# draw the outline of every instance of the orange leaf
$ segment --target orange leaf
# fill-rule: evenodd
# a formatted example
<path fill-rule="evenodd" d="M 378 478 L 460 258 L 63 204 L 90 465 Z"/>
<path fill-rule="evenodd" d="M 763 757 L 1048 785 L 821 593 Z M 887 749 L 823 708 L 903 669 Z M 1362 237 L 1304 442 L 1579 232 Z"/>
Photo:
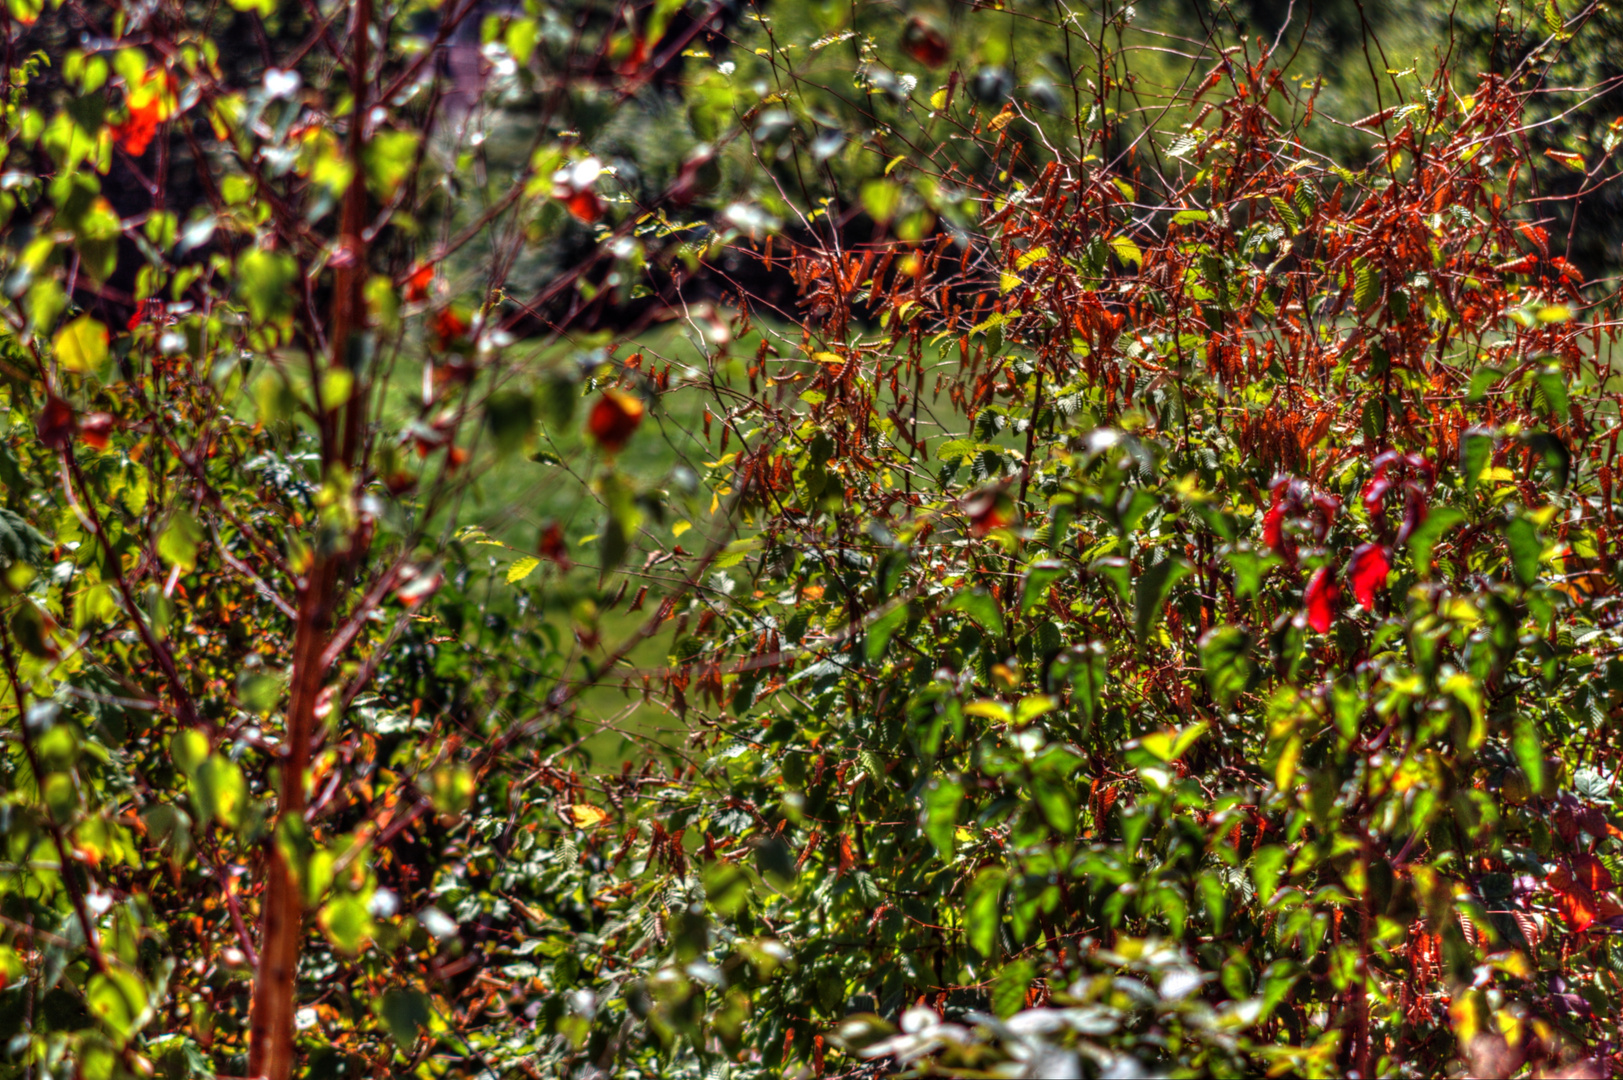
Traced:
<path fill-rule="evenodd" d="M 841 834 L 839 841 L 839 866 L 836 877 L 842 876 L 855 866 L 856 860 L 853 850 L 850 834 Z"/>

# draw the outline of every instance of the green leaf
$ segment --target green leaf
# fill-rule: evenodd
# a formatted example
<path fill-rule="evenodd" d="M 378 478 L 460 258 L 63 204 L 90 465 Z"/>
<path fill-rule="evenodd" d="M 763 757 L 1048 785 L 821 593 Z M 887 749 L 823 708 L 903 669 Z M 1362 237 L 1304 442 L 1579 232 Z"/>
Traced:
<path fill-rule="evenodd" d="M 909 616 L 909 605 L 905 603 L 898 603 L 893 605 L 868 626 L 865 643 L 865 655 L 870 663 L 878 661 L 884 654 L 885 650 L 896 631 L 905 625 Z"/>
<path fill-rule="evenodd" d="M 1023 582 L 1019 608 L 1021 615 L 1027 614 L 1043 600 L 1052 584 L 1068 572 L 1065 564 L 1052 560 L 1044 560 L 1033 564 L 1028 570 Z"/>
<path fill-rule="evenodd" d="M 1494 439 L 1494 433 L 1488 429 L 1477 427 L 1466 428 L 1460 439 L 1460 463 L 1463 485 L 1466 492 L 1470 492 L 1480 480 L 1483 472 L 1491 458 Z"/>
<path fill-rule="evenodd" d="M 705 865 L 701 874 L 708 903 L 724 918 L 734 918 L 743 908 L 753 891 L 753 886 L 746 871 L 735 864 L 720 859 Z"/>
<path fill-rule="evenodd" d="M 995 955 L 1002 920 L 1001 901 L 1007 876 L 1003 868 L 991 867 L 982 871 L 970 885 L 965 906 L 965 915 L 968 940 L 971 947 L 984 957 L 990 958 Z"/>
<path fill-rule="evenodd" d="M 323 905 L 318 917 L 318 923 L 336 948 L 347 955 L 354 956 L 372 937 L 376 928 L 370 912 L 367 898 L 357 893 L 340 893 Z"/>
<path fill-rule="evenodd" d="M 864 209 L 875 222 L 882 224 L 888 223 L 894 215 L 901 201 L 901 189 L 896 183 L 884 180 L 871 180 L 863 185 L 861 191 L 861 199 Z"/>
<path fill-rule="evenodd" d="M 1006 964 L 994 982 L 991 998 L 993 1011 L 999 1017 L 1006 1018 L 1024 1009 L 1026 997 L 1037 969 L 1031 960 L 1022 958 Z"/>
<path fill-rule="evenodd" d="M 1379 291 L 1379 273 L 1367 260 L 1360 258 L 1355 260 L 1353 265 L 1354 283 L 1354 298 L 1356 306 L 1360 309 L 1366 309 L 1378 299 Z"/>
<path fill-rule="evenodd" d="M 195 729 L 185 729 L 172 736 L 169 743 L 171 758 L 183 774 L 190 775 L 194 773 L 209 754 L 209 741 L 204 733 Z"/>
<path fill-rule="evenodd" d="M 298 292 L 294 287 L 300 278 L 298 263 L 289 255 L 256 248 L 242 255 L 237 262 L 236 288 L 247 307 L 251 319 L 257 323 L 275 322 L 292 313 L 297 302 Z"/>
<path fill-rule="evenodd" d="M 418 990 L 390 989 L 373 1002 L 373 1013 L 383 1022 L 391 1036 L 403 1052 L 409 1053 L 416 1042 L 419 1035 L 429 1024 L 432 1015 L 429 998 Z"/>
<path fill-rule="evenodd" d="M 1073 834 L 1077 823 L 1074 796 L 1067 785 L 1041 778 L 1031 780 L 1031 791 L 1039 808 L 1049 825 L 1061 836 Z"/>
<path fill-rule="evenodd" d="M 959 610 L 964 612 L 984 629 L 996 637 L 1002 637 L 1004 633 L 1004 623 L 996 601 L 984 588 L 959 592 L 946 606 L 946 610 Z"/>
<path fill-rule="evenodd" d="M 1250 868 L 1258 899 L 1265 905 L 1269 903 L 1277 890 L 1289 853 L 1283 846 L 1269 845 L 1258 850 L 1252 858 Z"/>
<path fill-rule="evenodd" d="M 1430 508 L 1424 521 L 1414 530 L 1409 539 L 1409 545 L 1416 571 L 1422 580 L 1430 580 L 1432 552 L 1435 545 L 1443 536 L 1466 520 L 1465 514 L 1453 506 L 1445 505 L 1435 505 Z"/>
<path fill-rule="evenodd" d="M 270 713 L 281 699 L 287 680 L 283 675 L 265 673 L 261 671 L 245 671 L 238 677 L 238 702 L 244 710 L 264 715 Z"/>
<path fill-rule="evenodd" d="M 88 1009 L 120 1040 L 126 1040 L 136 1033 L 151 1017 L 145 986 L 136 974 L 118 967 L 110 967 L 104 971 L 91 976 L 86 986 L 85 999 Z"/>
<path fill-rule="evenodd" d="M 53 338 L 53 351 L 59 365 L 69 371 L 82 374 L 89 374 L 99 372 L 108 358 L 109 332 L 105 325 L 88 316 L 82 316 L 65 325 Z"/>
<path fill-rule="evenodd" d="M 227 828 L 235 829 L 242 824 L 242 812 L 247 796 L 247 785 L 241 769 L 237 764 L 220 754 L 210 754 L 196 770 L 194 776 L 200 809 L 206 816 L 215 818 Z"/>
<path fill-rule="evenodd" d="M 1512 748 L 1517 761 L 1528 780 L 1529 787 L 1533 795 L 1543 794 L 1545 777 L 1544 753 L 1536 721 L 1525 715 L 1518 715 L 1513 723 Z"/>
<path fill-rule="evenodd" d="M 964 793 L 962 785 L 954 779 L 939 777 L 931 780 L 925 789 L 922 799 L 921 823 L 927 836 L 936 848 L 942 860 L 950 862 L 953 854 L 959 809 L 963 801 Z"/>
<path fill-rule="evenodd" d="M 539 37 L 538 21 L 534 18 L 514 17 L 508 26 L 505 36 L 505 42 L 512 58 L 521 67 L 527 65 L 534 53 Z"/>
<path fill-rule="evenodd" d="M 1123 264 L 1131 266 L 1136 269 L 1142 266 L 1143 260 L 1143 253 L 1132 239 L 1122 234 L 1109 239 L 1109 245 Z"/>
<path fill-rule="evenodd" d="M 18 563 L 26 563 L 38 567 L 43 565 L 45 555 L 51 546 L 49 540 L 23 518 L 10 510 L 0 509 L 0 568 L 9 567 Z"/>
<path fill-rule="evenodd" d="M 200 524 L 190 513 L 180 509 L 172 515 L 167 526 L 158 541 L 158 553 L 169 565 L 178 566 L 183 573 L 191 573 L 196 567 L 199 548 L 205 534 Z"/>
<path fill-rule="evenodd" d="M 1148 644 L 1152 625 L 1158 617 L 1172 587 L 1193 570 L 1188 561 L 1180 556 L 1168 556 L 1144 571 L 1136 581 L 1135 598 L 1135 627 L 1136 639 L 1141 648 Z"/>
<path fill-rule="evenodd" d="M 380 199 L 389 200 L 409 174 L 414 163 L 420 136 L 412 131 L 384 131 L 372 137 L 364 152 L 364 162 L 368 187 Z"/>
<path fill-rule="evenodd" d="M 1515 576 L 1522 585 L 1529 586 L 1537 582 L 1543 550 L 1543 544 L 1536 525 L 1528 518 L 1519 516 L 1506 524 L 1504 530 L 1511 555 Z"/>
<path fill-rule="evenodd" d="M 1497 367 L 1484 365 L 1475 370 L 1472 375 L 1466 397 L 1467 404 L 1478 404 L 1485 398 L 1490 388 L 1504 377 L 1506 373 L 1503 369 Z"/>
<path fill-rule="evenodd" d="M 1541 455 L 1548 469 L 1554 474 L 1558 489 L 1565 490 L 1570 480 L 1572 455 L 1564 441 L 1557 436 L 1548 432 L 1534 431 L 1525 433 L 1520 437 L 1528 447 Z"/>
<path fill-rule="evenodd" d="M 1558 368 L 1542 370 L 1535 377 L 1535 383 L 1555 423 L 1559 424 L 1567 421 L 1570 407 L 1566 384 L 1566 375 Z"/>
<path fill-rule="evenodd" d="M 498 455 L 505 457 L 521 450 L 533 431 L 537 416 L 537 410 L 532 395 L 515 390 L 504 390 L 491 394 L 485 404 L 485 423 L 491 433 Z"/>
<path fill-rule="evenodd" d="M 1241 628 L 1229 625 L 1214 627 L 1203 636 L 1199 644 L 1201 665 L 1212 694 L 1222 708 L 1227 709 L 1249 684 L 1257 669 L 1250 655 L 1251 644 L 1250 635 Z"/>
<path fill-rule="evenodd" d="M 349 369 L 342 367 L 331 367 L 323 373 L 320 383 L 321 407 L 329 412 L 340 408 L 348 402 L 354 387 L 354 375 Z"/>

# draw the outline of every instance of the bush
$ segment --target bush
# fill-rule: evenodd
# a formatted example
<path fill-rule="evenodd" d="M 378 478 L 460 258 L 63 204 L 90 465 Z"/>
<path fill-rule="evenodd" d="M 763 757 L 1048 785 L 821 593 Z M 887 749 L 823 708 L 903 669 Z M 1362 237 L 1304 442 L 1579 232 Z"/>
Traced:
<path fill-rule="evenodd" d="M 662 2 L 621 17 L 491 14 L 478 30 L 489 81 L 452 83 L 472 7 L 375 10 L 363 0 L 338 21 L 271 4 L 157 14 L 88 13 L 102 36 L 71 46 L 65 16 L 11 5 L 17 42 L 59 46 L 15 65 L 8 114 L 3 555 L 8 706 L 0 902 L 6 1075 L 850 1075 L 896 1067 L 947 1074 L 1500 1074 L 1607 1068 L 1623 907 L 1611 716 L 1623 690 L 1616 598 L 1614 300 L 1542 225 L 1539 177 L 1603 166 L 1526 148 L 1527 83 L 1435 69 L 1391 75 L 1398 99 L 1361 118 L 1328 119 L 1286 50 L 1212 35 L 1192 61 L 1150 51 L 1170 13 L 1116 11 L 1097 32 L 1031 12 L 977 12 L 974 70 L 947 69 L 955 44 L 930 17 L 796 10 L 736 23 Z M 1062 84 L 1016 76 L 1035 40 L 1075 49 Z M 673 125 L 652 149 L 638 116 Z"/>

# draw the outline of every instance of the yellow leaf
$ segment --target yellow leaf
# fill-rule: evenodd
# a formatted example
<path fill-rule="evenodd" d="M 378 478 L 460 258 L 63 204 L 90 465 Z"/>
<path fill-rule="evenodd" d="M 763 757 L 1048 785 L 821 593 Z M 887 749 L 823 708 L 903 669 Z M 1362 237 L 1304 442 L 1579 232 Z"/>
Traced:
<path fill-rule="evenodd" d="M 992 131 L 999 131 L 1010 123 L 1017 115 L 1010 105 L 1005 105 L 1002 111 L 988 122 L 988 128 Z"/>
<path fill-rule="evenodd" d="M 679 519 L 673 523 L 672 529 L 674 537 L 679 537 L 691 528 L 691 524 L 687 521 Z"/>
<path fill-rule="evenodd" d="M 948 92 L 946 88 L 942 88 L 933 93 L 930 99 L 930 105 L 932 109 L 938 111 L 946 107 Z"/>
<path fill-rule="evenodd" d="M 67 370 L 79 373 L 91 373 L 99 370 L 108 356 L 109 332 L 105 325 L 87 316 L 82 316 L 65 325 L 52 340 L 57 362 Z"/>
<path fill-rule="evenodd" d="M 589 804 L 575 804 L 568 807 L 570 818 L 576 826 L 582 828 L 592 828 L 607 820 L 609 814 Z"/>
<path fill-rule="evenodd" d="M 1000 275 L 999 286 L 1001 293 L 1007 293 L 1019 287 L 1023 284 L 1022 280 L 1015 274 L 1005 272 Z"/>
<path fill-rule="evenodd" d="M 508 584 L 520 583 L 531 574 L 539 565 L 539 559 L 527 556 L 516 560 L 510 565 L 507 577 Z"/>
<path fill-rule="evenodd" d="M 1289 788 L 1295 777 L 1298 763 L 1302 752 L 1302 741 L 1300 737 L 1293 735 L 1287 741 L 1275 765 L 1275 776 L 1276 788 L 1283 791 Z"/>

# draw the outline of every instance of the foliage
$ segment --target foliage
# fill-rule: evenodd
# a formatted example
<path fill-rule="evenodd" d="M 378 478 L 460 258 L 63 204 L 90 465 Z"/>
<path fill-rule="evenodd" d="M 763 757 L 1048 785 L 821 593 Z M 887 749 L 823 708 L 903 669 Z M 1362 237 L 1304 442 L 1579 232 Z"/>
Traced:
<path fill-rule="evenodd" d="M 5 738 L 0 765 L 0 1075 L 465 1075 L 1194 1074 L 1600 1070 L 1618 1009 L 1623 867 L 1612 718 L 1623 690 L 1617 596 L 1615 298 L 1571 263 L 1535 181 L 1563 161 L 1528 146 L 1526 117 L 1594 101 L 1446 62 L 1391 75 L 1371 112 L 1329 116 L 1283 31 L 1270 43 L 1224 29 L 1170 47 L 1174 10 L 1041 6 L 899 15 L 892 7 L 592 6 L 483 13 L 471 3 L 50 8 L 8 0 L 0 541 Z"/>

